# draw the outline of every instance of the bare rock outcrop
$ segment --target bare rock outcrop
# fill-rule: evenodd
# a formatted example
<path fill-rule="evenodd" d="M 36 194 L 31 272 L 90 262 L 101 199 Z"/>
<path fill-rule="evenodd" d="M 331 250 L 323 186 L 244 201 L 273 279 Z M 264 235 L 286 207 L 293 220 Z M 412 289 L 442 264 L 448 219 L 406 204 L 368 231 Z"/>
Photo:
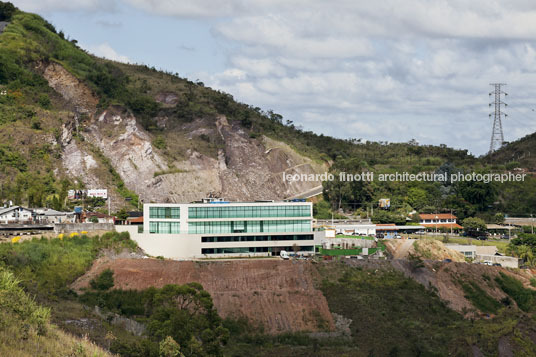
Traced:
<path fill-rule="evenodd" d="M 57 92 L 69 103 L 73 106 L 75 111 L 79 113 L 94 113 L 99 100 L 88 87 L 65 69 L 62 65 L 53 62 L 47 65 L 44 70 L 43 75 L 51 87 Z"/>

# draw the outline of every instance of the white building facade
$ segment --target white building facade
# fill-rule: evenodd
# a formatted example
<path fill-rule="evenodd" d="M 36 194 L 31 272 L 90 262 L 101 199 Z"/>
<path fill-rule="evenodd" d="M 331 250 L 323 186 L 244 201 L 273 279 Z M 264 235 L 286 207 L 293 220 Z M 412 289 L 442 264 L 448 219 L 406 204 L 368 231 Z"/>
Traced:
<path fill-rule="evenodd" d="M 314 255 L 315 243 L 312 225 L 312 203 L 306 202 L 232 202 L 214 202 L 209 203 L 175 204 L 144 204 L 144 215 L 143 232 L 139 234 L 137 226 L 116 226 L 117 231 L 129 231 L 131 238 L 150 255 L 176 259 L 272 256 L 278 256 L 281 250 L 306 255 Z"/>
<path fill-rule="evenodd" d="M 32 210 L 19 206 L 10 206 L 12 207 L 0 208 L 0 224 L 7 224 L 11 223 L 13 224 L 31 222 L 34 214 Z"/>

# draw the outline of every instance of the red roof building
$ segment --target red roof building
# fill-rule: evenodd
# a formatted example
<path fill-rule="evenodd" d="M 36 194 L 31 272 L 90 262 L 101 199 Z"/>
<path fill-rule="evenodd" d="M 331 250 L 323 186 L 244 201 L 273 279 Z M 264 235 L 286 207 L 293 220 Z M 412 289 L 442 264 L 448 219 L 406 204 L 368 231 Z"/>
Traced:
<path fill-rule="evenodd" d="M 420 225 L 424 226 L 428 228 L 441 228 L 441 227 L 461 229 L 462 228 L 457 222 L 457 217 L 449 213 L 436 213 L 434 214 L 419 214 L 420 218 Z"/>

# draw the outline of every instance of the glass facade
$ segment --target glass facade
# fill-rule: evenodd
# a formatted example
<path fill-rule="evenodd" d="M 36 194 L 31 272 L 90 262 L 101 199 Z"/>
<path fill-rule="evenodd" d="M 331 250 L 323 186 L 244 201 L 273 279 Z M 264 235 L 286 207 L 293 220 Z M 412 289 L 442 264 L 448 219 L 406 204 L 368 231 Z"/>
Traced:
<path fill-rule="evenodd" d="M 149 214 L 150 218 L 167 219 L 179 219 L 180 217 L 180 208 L 178 207 L 150 207 L 149 210 Z"/>
<path fill-rule="evenodd" d="M 202 254 L 226 254 L 247 253 L 256 253 L 271 252 L 272 247 L 235 247 L 233 248 L 203 248 L 201 251 Z M 299 246 L 301 252 L 305 251 L 310 252 L 314 251 L 314 246 Z M 277 247 L 277 249 L 282 250 L 292 251 L 292 247 Z"/>
<path fill-rule="evenodd" d="M 257 218 L 280 217 L 311 217 L 311 209 L 309 205 L 297 205 L 275 206 L 231 206 L 216 205 L 208 207 L 188 207 L 188 219 L 205 219 L 214 218 L 218 219 L 223 218 Z"/>
<path fill-rule="evenodd" d="M 273 232 L 308 232 L 312 231 L 311 222 L 310 220 L 276 220 L 272 221 L 219 221 L 197 222 L 188 222 L 188 234 L 208 234 L 231 233 L 240 233 Z"/>
<path fill-rule="evenodd" d="M 314 238 L 312 234 L 307 234 L 303 235 L 283 235 L 271 236 L 267 235 L 259 236 L 235 236 L 213 237 L 202 237 L 201 240 L 203 243 L 226 242 L 236 242 L 259 241 L 282 241 L 305 240 L 313 240 Z"/>
<path fill-rule="evenodd" d="M 163 234 L 176 234 L 180 233 L 180 223 L 178 222 L 166 222 L 152 221 L 150 222 L 149 223 L 150 233 Z"/>

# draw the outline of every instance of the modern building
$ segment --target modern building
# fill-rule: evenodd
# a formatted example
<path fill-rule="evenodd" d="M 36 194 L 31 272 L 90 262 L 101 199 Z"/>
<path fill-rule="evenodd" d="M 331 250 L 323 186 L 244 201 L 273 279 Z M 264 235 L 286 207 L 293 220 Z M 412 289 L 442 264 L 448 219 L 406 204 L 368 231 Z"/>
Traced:
<path fill-rule="evenodd" d="M 115 226 L 117 231 L 128 231 L 141 248 L 151 255 L 177 259 L 208 258 L 243 256 L 278 256 L 282 250 L 304 254 L 314 254 L 315 241 L 312 226 L 312 202 L 245 202 L 241 203 L 220 201 L 209 201 L 205 203 L 177 204 L 144 204 L 143 231 L 138 234 L 138 227 L 130 225 Z"/>
<path fill-rule="evenodd" d="M 419 214 L 420 218 L 420 224 L 428 229 L 434 229 L 436 230 L 441 228 L 454 229 L 461 229 L 462 227 L 457 222 L 457 217 L 449 213 L 442 213 L 426 214 L 422 213 L 424 214 Z"/>
<path fill-rule="evenodd" d="M 34 213 L 32 210 L 19 206 L 13 206 L 9 207 L 0 208 L 0 224 L 7 224 L 12 223 L 16 224 L 23 223 L 29 223 L 33 221 Z"/>

